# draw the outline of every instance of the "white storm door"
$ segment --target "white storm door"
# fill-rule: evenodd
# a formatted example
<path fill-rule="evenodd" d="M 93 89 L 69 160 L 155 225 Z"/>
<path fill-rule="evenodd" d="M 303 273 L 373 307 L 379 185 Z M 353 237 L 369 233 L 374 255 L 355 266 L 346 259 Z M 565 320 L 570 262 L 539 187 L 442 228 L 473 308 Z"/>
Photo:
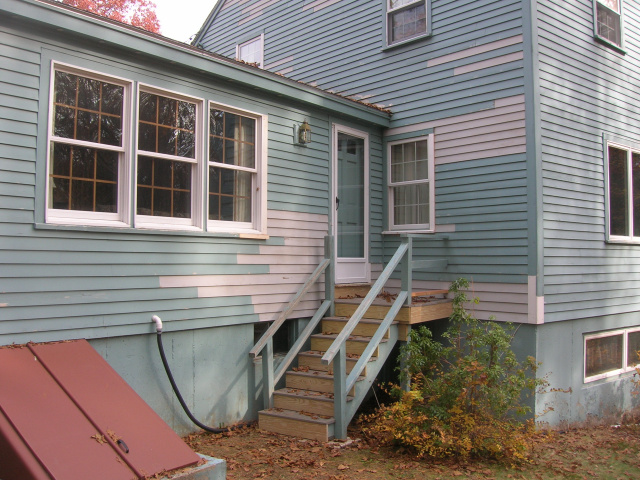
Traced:
<path fill-rule="evenodd" d="M 369 141 L 367 133 L 333 124 L 333 179 L 334 235 L 336 242 L 336 284 L 352 283 L 366 283 L 370 282 L 369 245 Z"/>

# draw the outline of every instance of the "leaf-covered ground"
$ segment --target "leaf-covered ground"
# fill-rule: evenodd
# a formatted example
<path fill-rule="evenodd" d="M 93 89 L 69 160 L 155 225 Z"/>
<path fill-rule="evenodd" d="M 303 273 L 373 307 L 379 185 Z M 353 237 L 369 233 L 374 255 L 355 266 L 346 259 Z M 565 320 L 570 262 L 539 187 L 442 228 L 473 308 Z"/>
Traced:
<path fill-rule="evenodd" d="M 455 462 L 415 461 L 407 453 L 374 448 L 359 440 L 357 430 L 350 431 L 351 440 L 343 443 L 322 443 L 263 432 L 254 427 L 232 433 L 219 435 L 203 433 L 189 435 L 186 440 L 195 451 L 227 460 L 227 480 L 262 479 L 302 479 L 335 480 L 369 479 L 376 480 L 399 479 L 442 480 L 463 478 L 482 479 L 640 479 L 640 426 L 598 426 L 558 432 L 539 434 L 530 464 L 509 466 L 477 461 Z"/>

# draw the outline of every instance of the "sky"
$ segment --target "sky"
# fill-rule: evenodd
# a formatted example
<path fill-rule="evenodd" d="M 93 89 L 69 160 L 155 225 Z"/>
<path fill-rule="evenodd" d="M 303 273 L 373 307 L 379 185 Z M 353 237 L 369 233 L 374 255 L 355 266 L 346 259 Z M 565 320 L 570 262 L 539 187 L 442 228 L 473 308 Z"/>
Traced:
<path fill-rule="evenodd" d="M 217 2 L 217 0 L 150 0 L 157 5 L 156 12 L 157 16 L 160 22 L 160 33 L 165 36 L 183 42 L 189 42 L 191 37 L 196 34 Z"/>

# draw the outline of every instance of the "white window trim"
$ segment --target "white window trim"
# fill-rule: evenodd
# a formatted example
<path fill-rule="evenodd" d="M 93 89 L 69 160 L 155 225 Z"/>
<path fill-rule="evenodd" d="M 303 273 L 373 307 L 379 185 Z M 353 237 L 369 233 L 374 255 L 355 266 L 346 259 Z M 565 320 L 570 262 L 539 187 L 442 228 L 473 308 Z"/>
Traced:
<path fill-rule="evenodd" d="M 598 28 L 598 23 L 597 14 L 598 4 L 602 4 L 604 8 L 608 8 L 603 3 L 598 0 L 593 0 L 593 23 L 594 35 L 598 40 L 607 45 L 619 51 L 623 51 L 624 41 L 624 28 L 623 5 L 624 0 L 619 0 L 619 9 L 617 13 L 619 18 L 620 26 L 620 45 L 600 35 Z"/>
<path fill-rule="evenodd" d="M 131 202 L 129 194 L 131 187 L 130 167 L 132 159 L 131 145 L 132 103 L 133 81 L 125 78 L 109 75 L 89 69 L 80 68 L 62 62 L 52 61 L 50 66 L 49 107 L 47 134 L 45 203 L 45 222 L 51 224 L 100 226 L 121 228 L 130 226 L 129 220 L 130 216 Z M 83 146 L 103 150 L 120 152 L 118 171 L 118 213 L 95 212 L 55 209 L 50 207 L 50 184 L 52 142 Z M 55 95 L 55 71 L 64 72 L 124 87 L 123 103 L 122 142 L 120 147 L 54 136 L 53 131 L 55 111 L 54 105 Z"/>
<path fill-rule="evenodd" d="M 387 144 L 387 177 L 388 219 L 389 231 L 395 233 L 409 232 L 412 233 L 434 233 L 436 228 L 435 223 L 435 150 L 434 133 L 429 135 L 389 142 Z M 421 180 L 406 182 L 392 182 L 391 170 L 392 166 L 391 157 L 392 146 L 407 143 L 413 143 L 427 139 L 428 145 L 428 179 L 425 181 Z M 394 203 L 393 188 L 401 185 L 420 184 L 423 183 L 429 183 L 429 218 L 430 222 L 427 224 L 400 224 L 396 225 L 394 221 Z"/>
<path fill-rule="evenodd" d="M 406 44 L 431 35 L 431 24 L 430 20 L 431 14 L 431 0 L 415 0 L 409 4 L 394 8 L 390 8 L 390 0 L 383 0 L 385 4 L 385 18 L 384 22 L 385 28 L 384 34 L 385 38 L 385 45 L 390 48 Z M 426 19 L 425 32 L 417 35 L 413 37 L 393 42 L 391 38 L 391 30 L 392 26 L 391 17 L 394 13 L 404 9 L 410 8 L 424 3 L 425 7 Z"/>
<path fill-rule="evenodd" d="M 201 199 L 203 198 L 204 153 L 203 124 L 206 120 L 203 106 L 205 102 L 202 98 L 189 96 L 170 90 L 160 88 L 147 84 L 139 83 L 136 90 L 136 119 L 140 119 L 139 106 L 140 93 L 145 92 L 195 104 L 196 108 L 195 151 L 195 158 L 190 158 L 138 150 L 139 125 L 136 121 L 135 132 L 135 170 L 134 177 L 135 181 L 134 224 L 136 228 L 172 230 L 185 230 L 202 231 L 203 208 Z M 193 164 L 191 202 L 191 219 L 143 215 L 137 214 L 137 188 L 138 160 L 139 155 L 168 160 L 178 161 Z"/>
<path fill-rule="evenodd" d="M 209 101 L 206 118 L 206 136 L 208 141 L 210 133 L 209 113 L 213 108 L 251 118 L 256 120 L 255 168 L 251 168 L 215 163 L 206 159 L 205 177 L 206 181 L 205 192 L 207 211 L 207 231 L 214 232 L 267 235 L 267 174 L 268 152 L 267 142 L 268 134 L 268 116 L 217 102 Z M 251 210 L 253 222 L 239 222 L 216 220 L 208 220 L 209 177 L 208 173 L 210 165 L 224 168 L 255 173 L 255 179 L 252 189 Z"/>
<path fill-rule="evenodd" d="M 584 384 L 630 372 L 635 372 L 637 366 L 627 366 L 628 352 L 628 334 L 634 332 L 640 331 L 640 327 L 631 327 L 629 328 L 621 329 L 584 335 L 583 344 L 583 378 Z M 617 369 L 605 372 L 600 374 L 587 377 L 586 373 L 587 357 L 586 359 L 587 349 L 587 341 L 593 339 L 613 336 L 617 336 L 621 334 L 623 338 L 622 359 L 622 368 Z M 640 365 L 640 361 L 639 359 L 636 365 Z"/>
<path fill-rule="evenodd" d="M 640 237 L 633 237 L 634 226 L 633 223 L 633 187 L 632 164 L 632 153 L 640 154 L 640 148 L 634 148 L 628 144 L 612 141 L 605 141 L 606 177 L 606 205 L 607 211 L 605 228 L 607 241 L 613 243 L 636 244 L 640 244 Z M 630 236 L 612 235 L 610 231 L 611 206 L 610 201 L 611 188 L 609 170 L 609 148 L 611 147 L 627 151 L 627 158 L 628 176 L 627 180 L 628 202 L 630 210 L 629 218 L 627 219 Z"/>
<path fill-rule="evenodd" d="M 259 46 L 259 50 L 258 67 L 260 68 L 264 68 L 264 33 L 259 35 L 245 41 L 241 42 L 236 45 L 236 59 L 241 61 L 240 54 L 240 48 L 251 43 L 258 42 Z"/>

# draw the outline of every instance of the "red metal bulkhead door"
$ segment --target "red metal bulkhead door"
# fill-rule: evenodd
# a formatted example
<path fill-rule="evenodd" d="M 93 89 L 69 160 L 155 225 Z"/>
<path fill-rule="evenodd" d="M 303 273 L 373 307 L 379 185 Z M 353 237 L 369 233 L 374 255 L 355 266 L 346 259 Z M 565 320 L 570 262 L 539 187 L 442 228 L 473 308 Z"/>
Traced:
<path fill-rule="evenodd" d="M 28 348 L 0 349 L 0 407 L 5 421 L 0 423 L 0 434 L 9 442 L 21 438 L 23 443 L 15 446 L 23 456 L 29 450 L 32 455 L 27 461 L 33 463 L 31 468 L 7 465 L 7 471 L 18 471 L 33 470 L 33 478 L 43 478 L 37 472 L 46 471 L 52 480 L 106 480 L 135 479 L 136 475 L 109 446 L 99 442 L 99 432 L 83 414 L 48 373 Z M 17 458 L 7 459 L 7 454 L 2 462 L 17 462 Z"/>
<path fill-rule="evenodd" d="M 28 345 L 42 363 L 64 388 L 67 394 L 85 413 L 120 449 L 120 456 L 142 477 L 197 464 L 200 459 L 182 440 L 137 394 L 85 340 L 48 344 Z M 84 479 L 96 477 L 88 476 Z"/>

